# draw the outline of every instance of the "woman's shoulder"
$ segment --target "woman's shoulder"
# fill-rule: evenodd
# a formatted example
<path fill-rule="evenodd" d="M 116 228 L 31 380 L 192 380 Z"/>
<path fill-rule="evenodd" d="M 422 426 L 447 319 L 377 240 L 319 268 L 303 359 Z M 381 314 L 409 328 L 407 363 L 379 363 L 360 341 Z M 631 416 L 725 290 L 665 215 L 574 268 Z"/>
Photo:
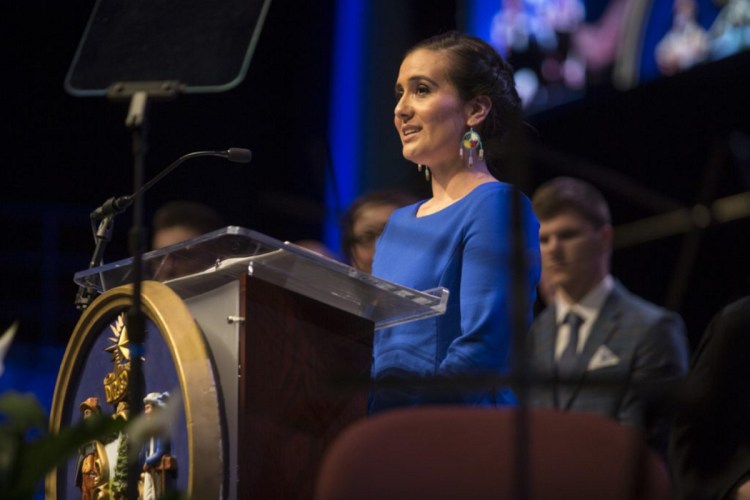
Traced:
<path fill-rule="evenodd" d="M 504 182 L 498 181 L 481 184 L 465 196 L 466 204 L 474 207 L 478 206 L 508 207 L 513 197 L 514 190 L 514 186 Z M 530 199 L 521 191 L 521 204 L 530 206 Z"/>
<path fill-rule="evenodd" d="M 510 215 L 514 209 L 514 197 L 515 189 L 513 185 L 502 182 L 494 182 L 481 185 L 471 193 L 471 198 L 465 205 L 464 212 L 470 224 L 481 226 L 492 225 L 507 225 L 511 219 Z M 523 224 L 531 235 L 538 232 L 538 221 L 533 211 L 530 200 L 523 192 L 519 192 L 520 198 L 520 216 Z"/>
<path fill-rule="evenodd" d="M 500 181 L 494 181 L 490 182 L 487 182 L 480 184 L 467 194 L 467 197 L 478 198 L 496 196 L 504 196 L 512 192 L 513 186 L 507 183 Z"/>

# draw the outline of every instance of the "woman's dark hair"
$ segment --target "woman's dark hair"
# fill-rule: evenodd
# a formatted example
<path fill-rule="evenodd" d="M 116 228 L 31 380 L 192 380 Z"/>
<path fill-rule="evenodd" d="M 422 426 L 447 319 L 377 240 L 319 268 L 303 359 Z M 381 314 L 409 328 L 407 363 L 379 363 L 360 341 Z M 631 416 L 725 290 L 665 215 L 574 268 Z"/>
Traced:
<path fill-rule="evenodd" d="M 406 55 L 421 49 L 433 51 L 444 51 L 451 61 L 451 67 L 448 77 L 456 88 L 462 100 L 467 101 L 481 95 L 487 95 L 492 101 L 492 107 L 486 119 L 476 128 L 481 137 L 488 166 L 497 175 L 501 154 L 503 138 L 512 127 L 521 122 L 521 101 L 515 86 L 512 66 L 500 56 L 493 47 L 481 39 L 456 31 L 450 31 L 432 37 L 420 42 L 409 50 Z"/>

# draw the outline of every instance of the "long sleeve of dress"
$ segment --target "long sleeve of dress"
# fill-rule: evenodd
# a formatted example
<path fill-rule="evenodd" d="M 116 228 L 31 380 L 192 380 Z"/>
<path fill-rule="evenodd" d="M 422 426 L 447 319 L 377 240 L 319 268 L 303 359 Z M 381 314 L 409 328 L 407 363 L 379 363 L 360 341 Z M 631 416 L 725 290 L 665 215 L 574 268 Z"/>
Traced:
<path fill-rule="evenodd" d="M 501 196 L 487 196 L 475 205 L 474 216 L 467 220 L 462 241 L 459 294 L 460 334 L 452 341 L 440 366 L 439 373 L 444 375 L 470 371 L 502 372 L 508 368 L 512 335 L 512 308 L 514 304 L 511 295 L 513 274 L 511 268 L 514 237 L 522 238 L 522 246 L 530 265 L 525 274 L 526 284 L 529 295 L 523 299 L 528 321 L 530 318 L 529 308 L 533 302 L 535 287 L 539 277 L 538 250 L 538 228 L 527 199 L 521 197 L 522 234 L 514 235 L 512 231 L 511 189 L 506 189 Z"/>

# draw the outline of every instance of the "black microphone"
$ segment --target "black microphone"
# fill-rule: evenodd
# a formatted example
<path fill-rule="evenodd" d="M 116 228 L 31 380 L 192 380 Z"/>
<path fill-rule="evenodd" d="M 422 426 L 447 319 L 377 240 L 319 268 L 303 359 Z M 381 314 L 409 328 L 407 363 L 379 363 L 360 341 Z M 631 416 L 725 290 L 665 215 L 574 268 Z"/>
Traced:
<path fill-rule="evenodd" d="M 252 154 L 250 150 L 242 148 L 230 148 L 226 151 L 222 153 L 222 157 L 225 152 L 226 156 L 225 157 L 230 161 L 240 163 L 249 163 L 252 158 Z"/>
<path fill-rule="evenodd" d="M 203 156 L 214 156 L 221 157 L 233 162 L 242 163 L 246 163 L 250 162 L 252 158 L 252 154 L 250 150 L 242 148 L 230 148 L 224 151 L 201 151 L 189 153 L 179 158 L 142 187 L 136 192 L 130 195 L 110 198 L 90 214 L 91 221 L 97 221 L 120 213 L 131 205 L 136 195 L 143 193 L 182 163 L 190 159 Z"/>

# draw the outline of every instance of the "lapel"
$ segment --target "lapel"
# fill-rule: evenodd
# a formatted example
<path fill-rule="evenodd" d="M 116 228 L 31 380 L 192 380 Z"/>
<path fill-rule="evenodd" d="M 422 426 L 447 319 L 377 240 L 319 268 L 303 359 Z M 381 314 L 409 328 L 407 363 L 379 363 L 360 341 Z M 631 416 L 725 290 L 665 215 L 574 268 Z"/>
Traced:
<path fill-rule="evenodd" d="M 600 312 L 591 329 L 578 361 L 584 372 L 589 365 L 592 358 L 601 345 L 605 345 L 615 332 L 621 314 L 623 290 L 617 281 L 614 287 L 604 303 Z"/>
<path fill-rule="evenodd" d="M 560 391 L 560 407 L 569 409 L 573 401 L 586 380 L 589 363 L 600 346 L 605 345 L 616 331 L 618 318 L 620 317 L 623 291 L 616 280 L 614 286 L 604 303 L 600 312 L 591 328 L 589 335 L 576 362 L 574 377 L 574 383 L 569 391 Z"/>

